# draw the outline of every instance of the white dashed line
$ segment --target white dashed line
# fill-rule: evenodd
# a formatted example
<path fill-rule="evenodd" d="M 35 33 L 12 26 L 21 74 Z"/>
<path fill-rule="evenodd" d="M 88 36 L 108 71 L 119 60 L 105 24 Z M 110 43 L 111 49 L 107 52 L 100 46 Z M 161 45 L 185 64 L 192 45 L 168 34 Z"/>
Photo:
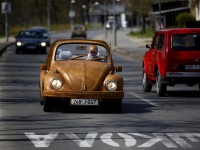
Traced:
<path fill-rule="evenodd" d="M 142 98 L 140 95 L 134 92 L 128 92 L 128 93 L 137 98 L 138 98 L 143 101 L 149 104 L 154 106 L 159 107 L 160 105 L 154 102 L 153 102 L 149 99 Z"/>

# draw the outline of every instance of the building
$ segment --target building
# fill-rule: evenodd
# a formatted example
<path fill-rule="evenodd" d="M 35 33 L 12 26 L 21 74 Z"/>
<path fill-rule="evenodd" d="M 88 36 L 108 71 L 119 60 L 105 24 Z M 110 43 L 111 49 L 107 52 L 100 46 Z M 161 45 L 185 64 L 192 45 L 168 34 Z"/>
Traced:
<path fill-rule="evenodd" d="M 170 27 L 176 26 L 177 25 L 176 20 L 176 16 L 181 13 L 186 12 L 190 12 L 189 1 L 185 0 L 175 0 L 177 1 L 167 2 L 163 2 L 161 1 L 160 5 L 157 3 L 152 5 L 152 12 L 150 14 L 153 19 L 155 24 L 159 22 L 161 20 L 158 19 L 162 18 L 161 21 L 162 20 L 161 22 L 165 28 Z"/>
<path fill-rule="evenodd" d="M 106 25 L 105 24 L 109 19 L 114 18 L 115 15 L 116 21 L 117 23 L 121 25 L 120 26 L 125 28 L 127 25 L 127 17 L 128 19 L 131 13 L 131 12 L 126 5 L 119 3 L 114 3 L 116 4 L 110 3 L 103 3 L 105 4 L 100 4 L 91 6 L 89 10 L 89 17 L 90 23 L 101 23 L 102 25 Z"/>

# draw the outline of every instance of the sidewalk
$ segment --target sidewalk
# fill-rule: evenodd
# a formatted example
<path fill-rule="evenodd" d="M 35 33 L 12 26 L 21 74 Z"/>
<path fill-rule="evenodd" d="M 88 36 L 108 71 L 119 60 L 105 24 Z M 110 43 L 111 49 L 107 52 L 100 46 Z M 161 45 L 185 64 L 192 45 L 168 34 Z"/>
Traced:
<path fill-rule="evenodd" d="M 127 35 L 129 34 L 131 30 L 137 31 L 138 29 L 136 28 L 132 28 L 134 29 L 122 29 L 117 31 L 117 46 L 114 46 L 114 36 L 112 31 L 108 31 L 107 33 L 107 37 L 106 39 L 105 34 L 103 31 L 102 34 L 96 36 L 95 39 L 107 41 L 106 42 L 112 45 L 112 50 L 116 52 L 121 54 L 130 56 L 136 58 L 142 59 L 144 54 L 148 49 L 146 48 L 146 44 L 151 44 L 151 42 L 152 38 L 138 38 L 131 36 Z M 9 41 L 7 43 L 5 38 L 0 38 L 0 56 L 1 54 L 7 46 L 15 42 L 15 38 L 13 37 L 9 37 Z"/>
<path fill-rule="evenodd" d="M 110 44 L 111 44 L 113 51 L 115 51 L 119 53 L 124 54 L 137 58 L 142 59 L 143 56 L 145 52 L 145 51 L 149 50 L 146 48 L 146 44 L 151 44 L 152 38 L 139 38 L 133 37 L 128 35 L 129 32 L 130 34 L 131 29 L 124 29 L 117 31 L 117 46 L 114 46 L 114 36 L 112 32 L 110 31 L 108 31 L 107 38 L 105 37 L 105 33 L 102 34 L 95 37 L 95 39 L 104 40 Z"/>
<path fill-rule="evenodd" d="M 1 55 L 7 47 L 13 44 L 14 44 L 15 40 L 15 38 L 13 37 L 9 37 L 8 42 L 7 42 L 5 37 L 1 38 L 0 39 L 0 57 Z"/>

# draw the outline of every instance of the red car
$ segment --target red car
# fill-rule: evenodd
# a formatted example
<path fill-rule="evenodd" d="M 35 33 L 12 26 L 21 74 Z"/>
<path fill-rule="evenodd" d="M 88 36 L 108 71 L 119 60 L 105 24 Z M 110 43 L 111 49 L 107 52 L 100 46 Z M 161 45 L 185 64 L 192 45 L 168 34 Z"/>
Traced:
<path fill-rule="evenodd" d="M 200 28 L 177 28 L 175 29 L 166 29 L 155 32 L 151 46 L 147 45 L 146 47 L 150 49 L 145 53 L 143 61 L 143 88 L 144 92 L 151 92 L 152 86 L 155 82 L 158 96 L 164 96 L 167 90 L 167 86 L 173 86 L 176 84 L 186 84 L 190 86 L 198 85 L 200 91 Z"/>

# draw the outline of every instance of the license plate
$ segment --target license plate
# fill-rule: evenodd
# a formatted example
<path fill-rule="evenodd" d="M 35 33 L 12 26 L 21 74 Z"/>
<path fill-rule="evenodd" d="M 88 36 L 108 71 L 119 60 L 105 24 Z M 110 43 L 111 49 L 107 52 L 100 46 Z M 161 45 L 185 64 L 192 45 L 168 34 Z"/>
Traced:
<path fill-rule="evenodd" d="M 185 65 L 185 70 L 200 70 L 200 65 Z"/>
<path fill-rule="evenodd" d="M 71 99 L 71 105 L 98 105 L 98 100 L 96 99 Z"/>
<path fill-rule="evenodd" d="M 29 46 L 26 48 L 31 49 L 35 49 L 37 47 L 35 46 Z"/>

